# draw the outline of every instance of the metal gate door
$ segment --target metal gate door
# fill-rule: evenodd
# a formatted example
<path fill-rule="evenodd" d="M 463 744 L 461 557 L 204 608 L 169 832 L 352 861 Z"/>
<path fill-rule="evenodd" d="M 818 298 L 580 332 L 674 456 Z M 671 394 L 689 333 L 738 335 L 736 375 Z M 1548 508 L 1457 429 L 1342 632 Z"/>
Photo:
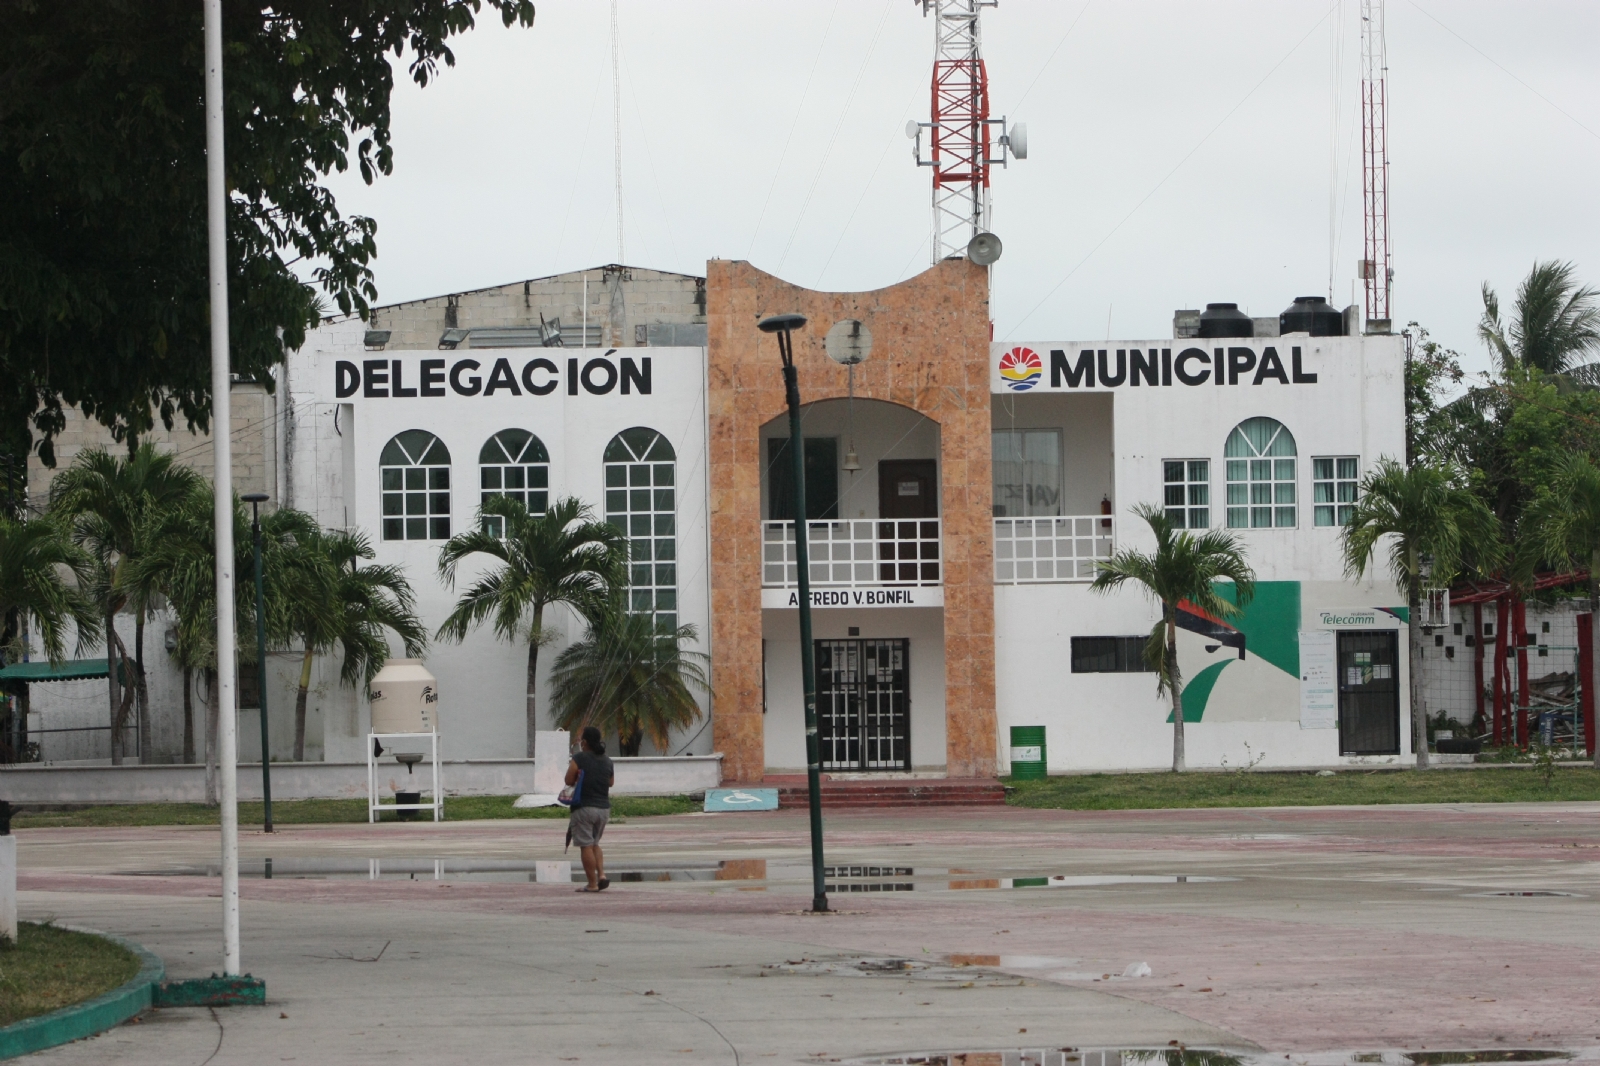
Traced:
<path fill-rule="evenodd" d="M 883 639 L 816 640 L 815 645 L 818 703 L 818 731 L 823 770 L 910 770 L 908 643 L 906 639 Z"/>
<path fill-rule="evenodd" d="M 1399 706 L 1398 634 L 1392 631 L 1368 632 L 1341 632 L 1337 635 L 1340 749 L 1345 755 L 1375 755 L 1400 754 Z"/>

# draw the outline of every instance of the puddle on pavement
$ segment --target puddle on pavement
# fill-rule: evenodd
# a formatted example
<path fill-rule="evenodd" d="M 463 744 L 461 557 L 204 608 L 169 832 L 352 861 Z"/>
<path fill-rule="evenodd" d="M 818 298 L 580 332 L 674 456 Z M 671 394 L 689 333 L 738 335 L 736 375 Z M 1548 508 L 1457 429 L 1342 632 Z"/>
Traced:
<path fill-rule="evenodd" d="M 761 966 L 756 976 L 822 976 L 892 978 L 953 983 L 962 987 L 1013 987 L 1033 981 L 1066 982 L 1136 981 L 1150 975 L 1148 964 L 1133 961 L 1120 974 L 1071 968 L 1084 966 L 1084 959 L 1035 955 L 971 953 L 927 954 L 916 957 L 844 955 L 803 956 Z"/>
<path fill-rule="evenodd" d="M 1338 1051 L 1286 1054 L 1223 1048 L 1085 1049 L 1065 1047 L 914 1051 L 845 1060 L 845 1066 L 1354 1066 L 1371 1063 L 1386 1066 L 1455 1066 L 1461 1064 L 1528 1063 L 1568 1063 L 1600 1059 L 1600 1049 L 1573 1051 L 1530 1049 L 1473 1049 L 1450 1051 Z"/>
<path fill-rule="evenodd" d="M 1077 969 L 1071 967 L 1082 965 L 1084 960 L 1077 958 L 1008 954 L 954 953 L 944 957 L 949 964 L 958 968 L 973 967 L 1003 971 L 1013 975 L 1060 982 L 1111 982 L 1134 981 L 1151 976 L 1147 962 L 1131 962 L 1119 973 Z"/>
<path fill-rule="evenodd" d="M 1115 874 L 1103 875 L 1050 875 L 1030 877 L 986 877 L 979 871 L 950 868 L 933 869 L 902 866 L 839 866 L 824 868 L 827 891 L 841 893 L 925 891 L 959 891 L 1040 888 L 1071 888 L 1142 884 L 1179 884 L 1233 881 L 1237 878 L 1212 876 Z M 803 879 L 809 877 L 809 868 L 805 868 Z"/>
<path fill-rule="evenodd" d="M 444 858 L 316 856 L 240 860 L 240 877 L 251 879 L 408 880 L 557 883 L 582 882 L 583 873 L 573 860 L 495 859 L 467 857 Z M 1184 875 L 1105 874 L 993 877 L 979 871 L 940 867 L 917 867 L 892 864 L 842 864 L 823 867 L 827 892 L 839 894 L 1097 887 L 1146 884 L 1182 884 L 1233 881 L 1237 878 Z M 615 864 L 607 874 L 616 883 L 721 883 L 743 891 L 809 891 L 812 873 L 809 864 L 752 859 L 673 861 Z M 220 877 L 220 865 L 212 863 L 123 871 L 127 875 Z"/>
<path fill-rule="evenodd" d="M 864 957 L 857 955 L 814 957 L 808 956 L 760 966 L 755 972 L 756 976 L 884 977 L 946 983 L 964 987 L 1014 987 L 1019 984 L 1020 977 L 994 971 L 978 972 L 968 967 L 951 963 L 950 957 L 934 955 L 919 959 L 899 957 Z"/>
<path fill-rule="evenodd" d="M 567 883 L 584 881 L 581 865 L 569 860 L 436 859 L 394 858 L 347 859 L 321 857 L 313 858 L 271 858 L 240 861 L 240 878 L 339 880 L 435 880 L 526 883 Z M 764 878 L 764 864 L 759 868 L 750 859 L 701 864 L 626 865 L 607 871 L 613 882 L 709 882 Z M 128 871 L 134 876 L 185 876 L 220 877 L 220 865 L 209 864 Z"/>

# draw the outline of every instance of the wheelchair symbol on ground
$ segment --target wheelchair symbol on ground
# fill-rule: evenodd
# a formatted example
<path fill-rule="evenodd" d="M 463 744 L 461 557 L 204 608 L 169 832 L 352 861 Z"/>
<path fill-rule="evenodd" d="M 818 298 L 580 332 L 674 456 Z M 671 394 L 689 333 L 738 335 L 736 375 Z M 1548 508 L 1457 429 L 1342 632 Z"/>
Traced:
<path fill-rule="evenodd" d="M 775 810 L 778 806 L 778 790 L 766 788 L 736 789 L 708 789 L 705 796 L 704 810 L 708 812 L 725 811 Z"/>

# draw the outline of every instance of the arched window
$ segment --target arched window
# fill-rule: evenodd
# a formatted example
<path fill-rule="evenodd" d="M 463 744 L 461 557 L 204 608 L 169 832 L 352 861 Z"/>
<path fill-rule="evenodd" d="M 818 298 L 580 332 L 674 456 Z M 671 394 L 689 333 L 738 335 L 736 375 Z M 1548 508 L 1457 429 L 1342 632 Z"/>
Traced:
<path fill-rule="evenodd" d="M 607 520 L 624 532 L 629 541 L 630 557 L 629 612 L 653 615 L 659 626 L 677 627 L 675 497 L 675 452 L 665 437 L 653 429 L 636 426 L 615 436 L 604 451 Z"/>
<path fill-rule="evenodd" d="M 1296 526 L 1296 446 L 1291 433 L 1279 422 L 1269 417 L 1255 417 L 1240 423 L 1227 438 L 1224 451 L 1227 482 L 1227 527 L 1232 528 L 1291 528 Z"/>
<path fill-rule="evenodd" d="M 533 514 L 543 514 L 548 508 L 548 452 L 540 439 L 528 431 L 514 428 L 500 431 L 490 438 L 479 451 L 481 503 L 487 502 L 491 497 L 503 495 L 518 500 Z M 484 528 L 497 536 L 501 535 L 502 520 L 497 516 L 484 516 Z"/>
<path fill-rule="evenodd" d="M 450 536 L 450 457 L 446 446 L 434 434 L 414 429 L 397 434 L 385 446 L 380 456 L 382 532 L 383 540 L 447 540 Z"/>

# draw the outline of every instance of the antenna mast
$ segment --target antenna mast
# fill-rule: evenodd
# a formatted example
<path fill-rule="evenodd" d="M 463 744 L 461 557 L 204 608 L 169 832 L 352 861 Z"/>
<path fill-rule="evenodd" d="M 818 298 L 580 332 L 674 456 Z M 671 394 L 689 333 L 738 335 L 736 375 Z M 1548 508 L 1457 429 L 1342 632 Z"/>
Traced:
<path fill-rule="evenodd" d="M 920 0 L 924 15 L 935 15 L 935 50 L 931 94 L 931 122 L 909 124 L 907 134 L 916 140 L 914 155 L 918 165 L 933 167 L 931 261 L 965 254 L 973 238 L 990 230 L 990 165 L 1007 163 L 1009 155 L 1026 159 L 1025 129 L 1020 124 L 1008 133 L 1004 118 L 990 119 L 986 67 L 981 55 L 980 9 L 997 6 L 997 0 Z M 990 124 L 999 124 L 999 157 L 991 157 Z M 921 158 L 921 129 L 930 130 L 930 158 Z"/>
<path fill-rule="evenodd" d="M 622 154 L 620 120 L 619 35 L 618 14 L 618 0 L 611 0 L 610 22 L 611 44 L 611 57 L 614 107 L 614 161 L 617 234 L 617 264 L 625 263 L 624 246 L 624 226 L 622 172 Z"/>
<path fill-rule="evenodd" d="M 1389 163 L 1386 124 L 1386 75 L 1387 69 L 1383 0 L 1362 0 L 1362 84 L 1365 256 L 1360 265 L 1360 275 L 1365 285 L 1365 314 L 1368 332 L 1389 332 L 1392 324 L 1390 303 L 1393 274 L 1389 241 L 1388 197 L 1387 192 Z"/>

